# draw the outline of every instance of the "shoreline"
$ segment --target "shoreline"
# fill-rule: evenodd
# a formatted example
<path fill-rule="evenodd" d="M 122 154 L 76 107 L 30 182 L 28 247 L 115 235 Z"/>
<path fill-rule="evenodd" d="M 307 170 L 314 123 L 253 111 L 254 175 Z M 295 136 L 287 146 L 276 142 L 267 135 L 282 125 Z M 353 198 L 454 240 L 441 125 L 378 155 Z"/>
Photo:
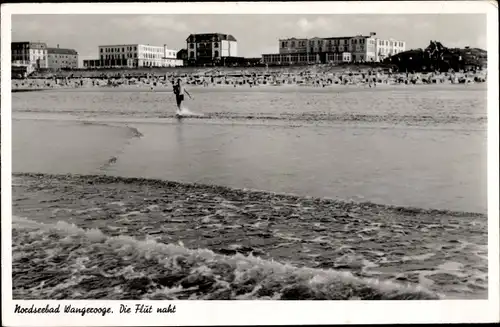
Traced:
<path fill-rule="evenodd" d="M 318 204 L 338 204 L 344 209 L 348 210 L 354 207 L 361 207 L 373 210 L 386 210 L 393 213 L 412 214 L 445 215 L 460 217 L 465 216 L 480 217 L 487 218 L 487 213 L 460 211 L 443 209 L 423 208 L 408 206 L 392 205 L 375 203 L 367 201 L 366 202 L 346 201 L 324 197 L 303 196 L 291 193 L 287 193 L 245 188 L 240 188 L 218 185 L 184 182 L 152 178 L 131 177 L 127 177 L 93 174 L 59 174 L 39 173 L 13 172 L 12 177 L 25 177 L 37 179 L 44 179 L 46 178 L 57 181 L 71 180 L 90 185 L 97 183 L 119 183 L 163 187 L 177 187 L 182 186 L 194 189 L 205 190 L 209 190 L 222 193 L 227 192 L 233 192 L 237 195 L 250 194 L 254 194 L 258 196 L 273 196 L 282 199 L 297 201 L 304 200 L 311 201 Z"/>
<path fill-rule="evenodd" d="M 137 178 L 121 178 L 98 175 L 61 175 L 14 173 L 13 178 L 13 215 L 27 219 L 14 221 L 14 247 L 13 282 L 15 298 L 43 298 L 49 296 L 60 299 L 96 298 L 88 278 L 101 285 L 111 281 L 107 276 L 120 267 L 125 269 L 113 286 L 130 289 L 131 277 L 134 281 L 135 292 L 118 293 L 109 289 L 97 298 L 118 299 L 152 299 L 154 293 L 161 299 L 189 298 L 194 299 L 264 299 L 435 299 L 444 293 L 446 298 L 485 298 L 487 291 L 486 227 L 488 217 L 483 214 L 388 206 L 369 203 L 358 203 L 209 185 Z M 67 257 L 82 252 L 90 261 L 85 269 L 76 273 L 76 277 L 68 273 L 78 265 L 79 259 L 64 270 L 68 274 L 56 284 L 66 283 L 67 287 L 50 289 L 51 281 L 60 277 L 48 274 L 45 287 L 35 288 L 41 277 L 35 282 L 24 274 L 30 270 L 23 258 L 36 257 L 47 262 L 45 269 L 50 269 L 52 256 Z M 159 260 L 174 260 L 178 254 L 190 263 L 185 271 L 176 264 L 165 271 L 161 263 L 151 263 L 151 250 Z M 195 266 L 204 271 L 208 267 L 230 283 L 215 282 L 205 274 L 192 273 Z M 244 280 L 233 280 L 227 269 L 235 269 L 252 280 L 249 287 Z M 112 259 L 115 265 L 100 261 L 103 257 L 94 251 L 98 248 L 103 251 L 104 259 L 119 256 L 133 257 L 132 261 Z M 53 251 L 65 252 L 48 256 L 37 249 L 48 245 L 56 246 Z M 130 272 L 123 267 L 132 264 L 142 278 L 126 276 Z M 170 280 L 167 286 L 158 281 L 158 268 Z M 319 289 L 308 284 L 311 278 L 321 280 Z M 380 290 L 384 282 L 393 285 L 393 291 Z M 105 265 L 106 273 L 93 270 L 96 265 Z M 40 235 L 26 234 L 22 230 L 39 230 Z M 69 283 L 70 279 L 79 280 L 76 285 Z M 268 268 L 283 264 L 287 268 Z M 241 260 L 247 264 L 233 266 Z M 174 288 L 181 293 L 169 294 Z M 324 275 L 335 276 L 326 281 Z M 136 251 L 142 253 L 138 260 Z"/>
<path fill-rule="evenodd" d="M 325 91 L 332 90 L 338 91 L 343 90 L 367 90 L 374 91 L 424 88 L 441 89 L 464 88 L 477 87 L 484 84 L 486 89 L 486 83 L 441 83 L 431 84 L 377 83 L 376 86 L 371 86 L 367 83 L 351 84 L 334 84 L 322 86 L 294 84 L 271 85 L 273 84 L 252 86 L 246 85 L 220 84 L 204 86 L 200 85 L 186 84 L 189 89 L 200 90 L 214 90 L 255 91 L 264 90 L 266 91 L 288 89 Z M 54 87 L 40 86 L 16 87 L 17 84 L 11 86 L 11 93 L 39 91 L 117 91 L 115 92 L 124 91 L 153 92 L 164 91 L 171 92 L 171 86 L 163 84 L 155 86 L 146 83 L 137 84 L 127 85 L 123 84 L 118 86 L 98 85 L 94 86 L 86 85 L 80 86 L 78 85 L 74 86 L 58 85 Z"/>

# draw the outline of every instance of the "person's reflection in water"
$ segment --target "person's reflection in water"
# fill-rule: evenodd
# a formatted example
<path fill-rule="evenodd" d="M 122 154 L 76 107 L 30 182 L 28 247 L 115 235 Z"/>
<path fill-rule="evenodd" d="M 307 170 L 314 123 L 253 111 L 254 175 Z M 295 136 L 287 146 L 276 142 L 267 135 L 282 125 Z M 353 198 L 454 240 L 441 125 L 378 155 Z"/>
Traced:
<path fill-rule="evenodd" d="M 183 137 L 184 129 L 184 124 L 182 120 L 177 120 L 176 125 L 175 131 L 176 135 L 177 145 L 181 148 L 183 148 L 184 142 L 184 135 Z"/>

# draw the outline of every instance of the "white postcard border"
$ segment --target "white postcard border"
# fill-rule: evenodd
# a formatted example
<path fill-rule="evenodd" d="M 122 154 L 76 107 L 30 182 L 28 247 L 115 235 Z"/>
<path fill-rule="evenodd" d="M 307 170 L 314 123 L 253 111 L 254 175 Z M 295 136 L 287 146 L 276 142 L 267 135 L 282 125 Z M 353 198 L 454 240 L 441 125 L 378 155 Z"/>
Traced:
<path fill-rule="evenodd" d="M 1 100 L 2 206 L 2 311 L 3 321 L 6 326 L 60 326 L 155 325 L 294 324 L 371 323 L 490 322 L 499 321 L 499 223 L 498 124 L 498 13 L 494 2 L 465 1 L 461 2 L 445 1 L 444 2 L 404 2 L 268 3 L 194 3 L 155 4 L 151 3 L 101 4 L 8 4 L 2 6 L 1 26 L 2 64 L 1 78 L 2 94 Z M 320 14 L 400 13 L 487 13 L 488 25 L 488 193 L 489 300 L 394 301 L 96 301 L 12 301 L 11 252 L 11 99 L 10 65 L 11 14 L 45 14 L 49 13 L 74 14 L 90 13 L 157 14 L 206 13 L 275 14 Z M 16 304 L 29 305 L 43 305 L 55 303 L 63 305 L 111 307 L 117 312 L 120 303 L 131 305 L 138 303 L 151 304 L 155 306 L 176 305 L 176 314 L 115 314 L 103 316 L 87 315 L 83 317 L 76 315 L 17 315 L 12 312 Z"/>

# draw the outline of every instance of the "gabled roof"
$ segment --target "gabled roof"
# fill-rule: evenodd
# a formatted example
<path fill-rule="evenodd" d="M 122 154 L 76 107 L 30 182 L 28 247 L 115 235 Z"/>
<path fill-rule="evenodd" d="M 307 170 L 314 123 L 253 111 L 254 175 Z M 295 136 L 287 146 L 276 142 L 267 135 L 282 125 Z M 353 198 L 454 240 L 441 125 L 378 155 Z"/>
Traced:
<path fill-rule="evenodd" d="M 323 39 L 329 40 L 346 39 L 350 39 L 355 37 L 352 36 L 343 36 L 339 37 L 328 37 Z"/>
<path fill-rule="evenodd" d="M 236 41 L 235 37 L 229 34 L 215 33 L 205 33 L 201 34 L 190 34 L 188 38 L 185 40 L 189 43 L 190 39 L 194 38 L 195 42 L 204 41 L 211 39 L 215 37 L 221 40 Z"/>
<path fill-rule="evenodd" d="M 47 49 L 47 45 L 45 43 L 41 42 L 35 42 L 27 41 L 25 42 L 11 42 L 12 46 L 17 45 L 24 45 L 32 49 Z"/>
<path fill-rule="evenodd" d="M 56 54 L 73 55 L 78 55 L 77 51 L 73 49 L 55 48 L 48 48 L 47 51 L 48 54 Z"/>

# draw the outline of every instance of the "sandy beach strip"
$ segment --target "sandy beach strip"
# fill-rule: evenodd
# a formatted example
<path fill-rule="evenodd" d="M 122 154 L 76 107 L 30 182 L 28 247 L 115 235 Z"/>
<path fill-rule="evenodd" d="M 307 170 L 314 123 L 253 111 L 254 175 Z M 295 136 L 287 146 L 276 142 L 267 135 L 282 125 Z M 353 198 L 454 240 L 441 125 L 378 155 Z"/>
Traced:
<path fill-rule="evenodd" d="M 441 297 L 462 298 L 486 298 L 487 291 L 487 217 L 483 214 L 395 207 L 365 203 L 352 203 L 222 187 L 133 178 L 97 176 L 13 174 L 13 298 L 34 299 L 75 299 L 92 298 L 115 299 L 432 299 Z"/>

